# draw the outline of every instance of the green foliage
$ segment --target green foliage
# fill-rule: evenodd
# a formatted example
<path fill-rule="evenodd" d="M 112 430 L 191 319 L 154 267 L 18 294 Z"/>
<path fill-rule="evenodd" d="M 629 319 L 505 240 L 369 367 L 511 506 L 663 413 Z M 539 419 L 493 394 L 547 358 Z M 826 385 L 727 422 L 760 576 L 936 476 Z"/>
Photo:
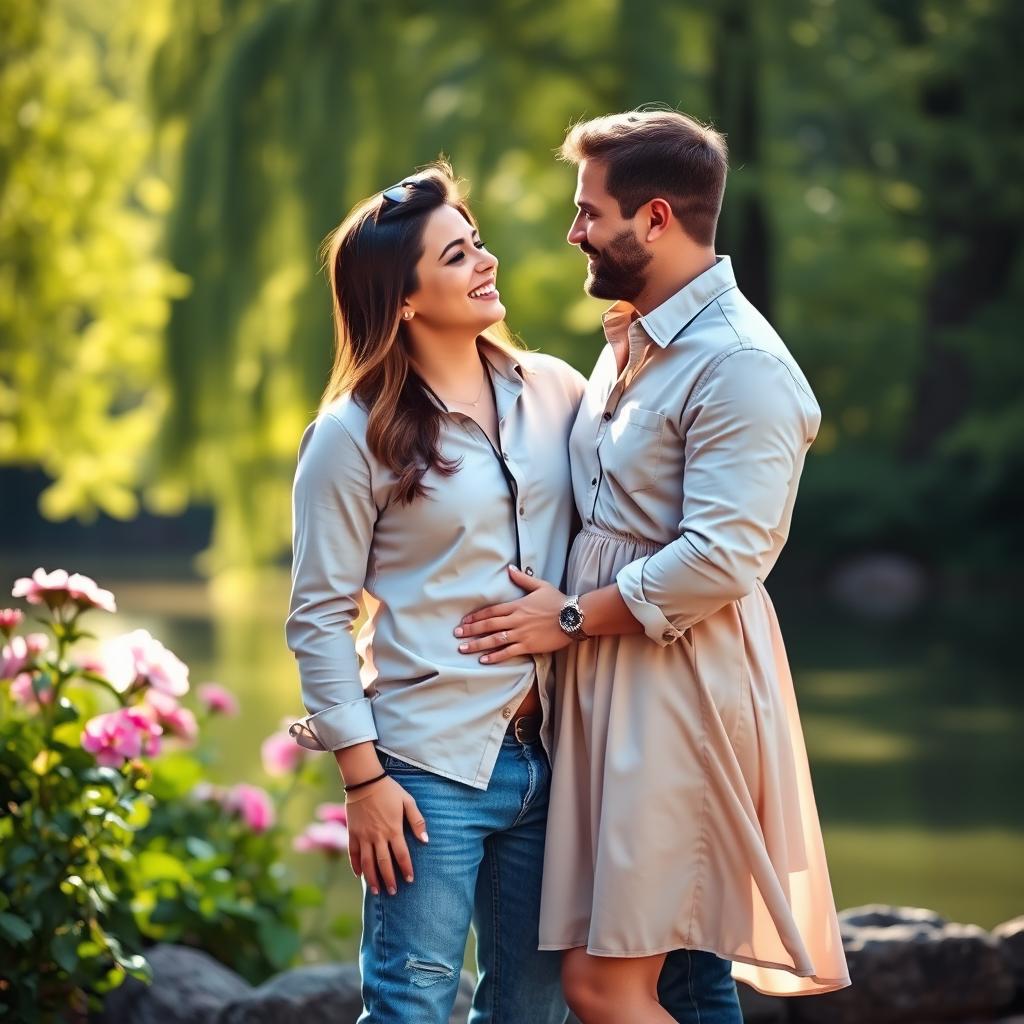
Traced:
<path fill-rule="evenodd" d="M 143 952 L 143 938 L 127 899 L 135 869 L 137 823 L 148 817 L 151 799 L 146 792 L 146 774 L 133 767 L 123 772 L 97 765 L 91 754 L 49 735 L 45 716 L 20 716 L 7 703 L 0 725 L 0 796 L 8 813 L 0 820 L 0 960 L 4 984 L 0 991 L 0 1009 L 17 1021 L 43 1021 L 62 1008 L 96 1006 L 101 995 L 130 976 L 148 980 L 149 970 Z M 54 720 L 78 718 L 71 701 L 61 697 Z"/>
<path fill-rule="evenodd" d="M 0 246 L 14 257 L 0 273 L 0 460 L 40 463 L 55 480 L 42 509 L 53 517 L 99 508 L 134 515 L 139 487 L 152 508 L 173 511 L 191 500 L 215 506 L 214 537 L 200 564 L 209 573 L 271 562 L 288 548 L 288 496 L 298 435 L 315 410 L 332 354 L 328 296 L 316 257 L 319 242 L 355 201 L 444 152 L 469 181 L 485 237 L 498 256 L 510 323 L 529 345 L 563 356 L 587 373 L 600 347 L 600 302 L 584 297 L 579 256 L 565 242 L 575 175 L 552 157 L 570 122 L 646 102 L 665 102 L 714 122 L 729 135 L 733 166 L 717 245 L 734 256 L 741 285 L 778 328 L 806 370 L 824 409 L 823 428 L 808 463 L 797 544 L 817 559 L 865 545 L 906 545 L 932 562 L 997 564 L 1019 548 L 1020 498 L 1013 485 L 1024 459 L 1020 404 L 1024 359 L 1013 338 L 1022 277 L 1024 93 L 1013 88 L 1024 7 L 1009 0 L 778 0 L 694 0 L 639 9 L 623 0 L 502 0 L 483 9 L 461 0 L 440 5 L 289 0 L 185 0 L 172 6 L 1 2 L 6 23 L 0 152 L 6 179 Z M 916 534 L 906 518 L 957 490 L 943 523 Z M 976 550 L 949 552 L 949 532 L 980 538 Z M 175 275 L 155 256 L 160 228 Z"/>
<path fill-rule="evenodd" d="M 204 779 L 210 754 L 183 741 L 161 752 L 144 747 L 138 756 L 128 756 L 128 746 L 96 748 L 88 738 L 96 733 L 96 690 L 125 711 L 133 709 L 148 723 L 158 716 L 149 680 L 139 675 L 126 687 L 76 659 L 71 649 L 85 636 L 79 621 L 89 602 L 74 603 L 60 589 L 47 591 L 43 622 L 56 645 L 35 633 L 33 647 L 17 636 L 3 647 L 0 684 L 0 838 L 0 1016 L 26 1022 L 61 1020 L 62 1014 L 100 1009 L 104 994 L 130 976 L 146 982 L 152 978 L 144 949 L 159 940 L 201 947 L 255 984 L 292 963 L 300 947 L 299 910 L 322 902 L 321 890 L 295 886 L 280 862 L 287 831 L 278 821 L 287 795 L 314 770 L 298 763 L 287 791 L 257 792 L 261 816 L 257 819 Z"/>
<path fill-rule="evenodd" d="M 551 158 L 567 125 L 576 118 L 651 101 L 667 102 L 714 121 L 729 134 L 733 167 L 718 244 L 734 256 L 743 288 L 772 319 L 810 374 L 826 417 L 806 473 L 804 550 L 817 559 L 868 544 L 891 544 L 951 565 L 945 532 L 994 526 L 1004 547 L 1016 545 L 1010 487 L 1024 452 L 1018 412 L 1024 360 L 1006 338 L 1020 261 L 1021 181 L 1020 92 L 1004 86 L 1014 75 L 1022 8 L 1007 2 L 881 2 L 687 3 L 643 11 L 625 3 L 498 3 L 485 13 L 460 2 L 430 9 L 413 4 L 345 5 L 299 0 L 280 4 L 227 4 L 197 32 L 197 18 L 187 16 L 159 54 L 153 84 L 160 115 L 183 130 L 183 173 L 171 217 L 170 256 L 196 283 L 189 297 L 175 306 L 167 337 L 175 409 L 164 436 L 167 463 L 219 511 L 207 569 L 262 561 L 287 548 L 287 496 L 298 433 L 315 408 L 330 356 L 329 306 L 314 260 L 318 241 L 354 201 L 444 150 L 472 183 L 485 237 L 499 255 L 510 322 L 529 344 L 566 357 L 587 373 L 598 351 L 600 303 L 582 296 L 579 259 L 562 238 L 570 218 L 573 172 Z M 916 530 L 921 511 L 966 474 L 973 482 L 933 530 Z M 994 236 L 1003 242 L 990 279 L 978 279 L 976 250 Z M 942 304 L 958 288 L 967 298 L 954 310 Z M 958 561 L 991 560 L 977 547 Z"/>
<path fill-rule="evenodd" d="M 127 2 L 47 0 L 27 4 L 14 0 L 0 0 L 0 178 L 4 195 L 0 207 L 0 462 L 38 465 L 54 480 L 41 497 L 41 512 L 51 519 L 93 518 L 98 510 L 123 520 L 138 514 L 140 488 L 158 482 L 149 454 L 167 404 L 161 343 L 172 297 L 181 296 L 188 282 L 157 254 L 163 219 L 172 197 L 154 159 L 152 126 L 137 99 L 154 29 L 159 31 L 164 4 L 138 6 Z M 148 496 L 155 507 L 179 510 L 173 490 L 163 481 Z"/>
<path fill-rule="evenodd" d="M 203 775 L 203 766 L 194 759 L 181 754 L 173 765 L 163 765 L 164 757 L 154 764 L 154 790 L 181 791 L 181 795 L 168 796 L 155 807 L 150 821 L 138 833 L 142 848 L 133 882 L 133 909 L 141 929 L 148 939 L 191 945 L 206 951 L 256 985 L 293 962 L 300 945 L 299 926 L 293 883 L 284 876 L 280 861 L 285 830 L 278 826 L 256 833 L 235 817 L 227 816 L 217 799 L 187 799 L 193 779 Z"/>

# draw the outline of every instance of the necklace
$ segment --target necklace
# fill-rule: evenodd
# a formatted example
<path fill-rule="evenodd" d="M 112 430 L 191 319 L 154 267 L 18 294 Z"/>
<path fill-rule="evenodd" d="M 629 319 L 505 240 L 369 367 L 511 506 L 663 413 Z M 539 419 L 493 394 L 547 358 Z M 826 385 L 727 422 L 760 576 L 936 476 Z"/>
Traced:
<path fill-rule="evenodd" d="M 483 390 L 484 385 L 487 379 L 486 371 L 484 371 L 480 387 L 477 393 L 475 400 L 471 401 L 466 401 L 454 399 L 443 399 L 448 404 L 452 403 L 466 405 L 473 407 L 478 406 Z"/>

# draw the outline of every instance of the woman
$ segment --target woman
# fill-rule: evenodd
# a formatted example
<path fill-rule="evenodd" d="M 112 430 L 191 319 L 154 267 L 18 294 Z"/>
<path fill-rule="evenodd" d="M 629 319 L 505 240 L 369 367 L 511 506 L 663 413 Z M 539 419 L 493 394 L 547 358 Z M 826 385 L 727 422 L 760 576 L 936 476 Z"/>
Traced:
<path fill-rule="evenodd" d="M 520 350 L 501 326 L 505 311 L 495 286 L 498 261 L 486 248 L 446 164 L 441 163 L 357 205 L 333 234 L 326 248 L 336 334 L 334 364 L 319 415 L 302 436 L 294 488 L 294 564 L 287 641 L 297 658 L 307 715 L 291 732 L 305 746 L 334 751 L 348 796 L 351 865 L 365 886 L 361 948 L 363 1024 L 444 1024 L 452 1011 L 471 922 L 477 932 L 479 977 L 470 1020 L 562 1022 L 567 1011 L 560 990 L 558 953 L 537 951 L 540 883 L 550 769 L 550 658 L 525 656 L 494 666 L 466 663 L 450 645 L 451 622 L 484 602 L 519 596 L 506 571 L 513 563 L 529 576 L 561 582 L 573 520 L 567 441 L 585 381 L 560 360 Z M 355 644 L 350 634 L 363 588 L 376 602 Z"/>

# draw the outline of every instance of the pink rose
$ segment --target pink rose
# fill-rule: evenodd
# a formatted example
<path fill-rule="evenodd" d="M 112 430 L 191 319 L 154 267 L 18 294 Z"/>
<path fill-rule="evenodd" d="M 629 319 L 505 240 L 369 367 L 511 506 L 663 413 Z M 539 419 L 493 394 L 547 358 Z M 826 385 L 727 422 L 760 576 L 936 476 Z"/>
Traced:
<path fill-rule="evenodd" d="M 18 609 L 8 608 L 4 608 L 0 610 L 0 630 L 9 636 L 11 631 L 24 620 L 24 613 Z"/>
<path fill-rule="evenodd" d="M 95 581 L 84 575 L 75 573 L 68 577 L 67 588 L 69 596 L 83 609 L 92 607 L 112 613 L 116 612 L 116 601 L 111 591 L 98 587 Z"/>
<path fill-rule="evenodd" d="M 85 652 L 74 652 L 69 655 L 69 661 L 79 670 L 85 672 L 91 672 L 99 675 L 103 675 L 105 670 L 105 664 L 102 658 L 97 654 Z"/>
<path fill-rule="evenodd" d="M 26 636 L 26 647 L 29 655 L 35 655 L 41 653 L 47 649 L 49 645 L 49 636 L 44 633 L 31 633 Z"/>
<path fill-rule="evenodd" d="M 113 639 L 103 648 L 104 674 L 118 691 L 124 691 L 134 684 L 146 684 L 172 696 L 182 696 L 189 690 L 188 667 L 143 628 Z"/>
<path fill-rule="evenodd" d="M 159 753 L 162 728 L 156 721 L 154 712 L 141 706 L 123 708 L 96 716 L 86 723 L 81 740 L 82 747 L 95 756 L 98 763 L 110 767 L 119 767 L 128 759 L 142 755 L 153 756 Z"/>
<path fill-rule="evenodd" d="M 0 650 L 0 678 L 9 679 L 20 673 L 30 660 L 28 649 L 25 637 L 19 635 L 11 638 L 10 642 Z"/>
<path fill-rule="evenodd" d="M 46 603 L 51 609 L 62 606 L 69 596 L 67 590 L 69 575 L 65 570 L 59 569 L 49 573 L 39 566 L 30 577 L 23 577 L 16 580 L 12 590 L 12 596 L 25 598 L 28 603 L 35 604 Z"/>
<path fill-rule="evenodd" d="M 161 691 L 150 688 L 146 691 L 143 704 L 152 708 L 156 713 L 157 721 L 164 727 L 165 731 L 178 737 L 190 744 L 194 743 L 198 737 L 198 724 L 192 711 L 181 706 L 175 698 Z"/>
<path fill-rule="evenodd" d="M 316 807 L 316 815 L 321 821 L 328 822 L 337 822 L 347 826 L 347 806 L 343 803 L 322 803 Z"/>
<path fill-rule="evenodd" d="M 236 716 L 239 712 L 239 705 L 237 700 L 231 692 L 217 683 L 210 682 L 202 684 L 197 688 L 196 693 L 199 700 L 211 714 L 221 714 L 231 717 Z"/>
<path fill-rule="evenodd" d="M 225 796 L 223 804 L 226 810 L 240 815 L 252 832 L 261 833 L 272 827 L 275 821 L 275 813 L 272 801 L 268 793 L 260 787 L 244 783 L 239 783 L 232 787 Z"/>
<path fill-rule="evenodd" d="M 33 684 L 31 673 L 24 672 L 17 675 L 13 680 L 10 687 L 10 693 L 13 700 L 31 710 L 38 710 L 41 704 L 49 704 L 53 702 L 54 690 L 52 686 L 47 686 L 43 688 L 37 697 Z"/>
<path fill-rule="evenodd" d="M 293 848 L 299 852 L 322 852 L 329 856 L 340 856 L 348 850 L 349 844 L 349 835 L 347 827 L 342 823 L 335 821 L 313 822 L 293 841 Z"/>
<path fill-rule="evenodd" d="M 12 637 L 9 643 L 0 650 L 0 678 L 12 678 L 29 665 L 37 655 L 46 650 L 49 642 L 48 635 L 41 633 L 33 633 L 26 636 L 19 635 Z"/>
<path fill-rule="evenodd" d="M 92 578 L 77 573 L 70 575 L 64 570 L 58 569 L 49 574 L 40 566 L 31 576 L 17 579 L 12 590 L 12 596 L 23 597 L 31 604 L 45 603 L 52 609 L 61 607 L 69 598 L 82 609 L 94 607 L 111 612 L 117 611 L 113 593 L 98 587 Z"/>
<path fill-rule="evenodd" d="M 309 754 L 306 749 L 297 745 L 287 732 L 279 731 L 268 736 L 263 742 L 261 749 L 263 768 L 270 777 L 280 777 L 288 774 L 297 769 Z"/>

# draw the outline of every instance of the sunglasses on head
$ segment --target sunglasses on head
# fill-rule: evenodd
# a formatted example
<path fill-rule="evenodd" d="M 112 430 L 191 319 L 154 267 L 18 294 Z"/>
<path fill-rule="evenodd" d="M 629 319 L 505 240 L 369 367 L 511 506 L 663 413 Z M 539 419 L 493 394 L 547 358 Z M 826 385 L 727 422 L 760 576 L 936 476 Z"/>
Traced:
<path fill-rule="evenodd" d="M 424 181 L 417 179 L 404 179 L 404 180 L 380 192 L 382 202 L 378 212 L 382 212 L 405 201 L 415 189 L 423 187 Z"/>

